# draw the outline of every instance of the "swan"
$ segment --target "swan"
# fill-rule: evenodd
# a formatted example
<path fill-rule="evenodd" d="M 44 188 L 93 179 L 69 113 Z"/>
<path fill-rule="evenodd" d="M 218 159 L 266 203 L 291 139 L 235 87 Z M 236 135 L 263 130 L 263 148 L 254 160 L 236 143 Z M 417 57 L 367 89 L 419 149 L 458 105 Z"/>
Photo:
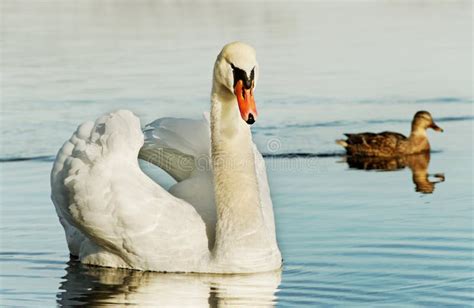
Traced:
<path fill-rule="evenodd" d="M 84 264 L 109 267 L 164 272 L 241 273 L 263 272 L 279 269 L 283 263 L 276 239 L 273 211 L 264 160 L 253 142 L 250 127 L 257 119 L 254 92 L 259 73 L 255 50 L 250 46 L 241 42 L 234 42 L 223 47 L 215 62 L 213 74 L 210 116 L 197 120 L 166 118 L 155 120 L 142 131 L 139 119 L 131 111 L 119 110 L 105 115 L 92 122 L 84 122 L 58 152 L 51 174 L 52 199 L 61 224 L 65 231 L 69 252 Z M 167 191 L 156 183 L 141 170 L 138 163 L 137 156 L 162 168 L 178 182 Z"/>

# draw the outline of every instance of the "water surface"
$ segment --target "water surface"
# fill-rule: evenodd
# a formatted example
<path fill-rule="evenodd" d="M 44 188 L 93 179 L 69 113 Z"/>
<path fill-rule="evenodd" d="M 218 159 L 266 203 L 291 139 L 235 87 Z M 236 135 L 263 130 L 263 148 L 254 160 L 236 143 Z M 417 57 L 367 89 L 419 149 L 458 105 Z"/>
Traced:
<path fill-rule="evenodd" d="M 4 306 L 140 305 L 195 306 L 259 306 L 276 305 L 284 307 L 324 305 L 393 306 L 469 306 L 473 305 L 473 188 L 472 11 L 472 2 L 432 3 L 425 2 L 335 3 L 206 3 L 194 5 L 141 1 L 22 2 L 2 1 L 1 54 L 1 187 L 0 304 Z M 260 118 L 253 128 L 254 138 L 266 158 L 275 211 L 278 241 L 284 258 L 282 271 L 251 275 L 194 275 L 150 273 L 89 267 L 70 261 L 64 237 L 49 196 L 49 174 L 56 151 L 82 121 L 94 119 L 103 113 L 124 107 L 139 115 L 143 125 L 162 116 L 196 117 L 208 110 L 212 64 L 223 43 L 243 39 L 256 47 L 262 72 L 256 95 Z M 429 110 L 446 133 L 428 132 L 433 150 L 428 160 L 422 158 L 409 162 L 386 162 L 387 171 L 350 165 L 334 141 L 345 132 L 392 130 L 408 134 L 412 115 L 419 110 Z M 157 177 L 167 186 L 171 179 L 162 174 Z"/>

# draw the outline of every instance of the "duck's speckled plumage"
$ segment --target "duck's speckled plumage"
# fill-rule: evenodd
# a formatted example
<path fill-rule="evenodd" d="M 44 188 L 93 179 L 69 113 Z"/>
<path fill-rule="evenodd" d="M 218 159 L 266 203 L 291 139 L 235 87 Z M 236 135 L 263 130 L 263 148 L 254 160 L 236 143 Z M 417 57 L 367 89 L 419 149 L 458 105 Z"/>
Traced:
<path fill-rule="evenodd" d="M 337 140 L 337 143 L 345 147 L 348 155 L 358 156 L 379 157 L 392 157 L 402 155 L 421 153 L 430 151 L 430 145 L 426 133 L 427 127 L 439 131 L 443 130 L 435 124 L 430 114 L 425 111 L 420 111 L 415 114 L 412 124 L 411 134 L 407 137 L 399 133 L 386 131 L 379 133 L 369 133 L 369 132 L 353 134 L 346 134 L 347 140 Z"/>

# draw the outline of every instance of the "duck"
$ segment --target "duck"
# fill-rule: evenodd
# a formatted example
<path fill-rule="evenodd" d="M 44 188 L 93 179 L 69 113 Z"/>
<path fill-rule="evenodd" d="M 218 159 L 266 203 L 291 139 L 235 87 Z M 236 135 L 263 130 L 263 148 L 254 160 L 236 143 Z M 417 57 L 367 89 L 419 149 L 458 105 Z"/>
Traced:
<path fill-rule="evenodd" d="M 438 126 L 434 121 L 431 115 L 428 111 L 418 111 L 414 116 L 411 126 L 411 132 L 408 138 L 402 134 L 394 132 L 386 131 L 379 133 L 374 133 L 364 132 L 366 133 L 345 134 L 347 140 L 336 140 L 336 143 L 344 147 L 346 151 L 347 155 L 353 156 L 374 157 L 395 157 L 401 155 L 407 155 L 421 153 L 430 151 L 430 146 L 426 131 L 429 128 L 442 133 L 443 129 Z"/>
<path fill-rule="evenodd" d="M 264 159 L 253 142 L 250 127 L 258 118 L 254 94 L 259 74 L 255 48 L 242 42 L 234 42 L 224 46 L 214 64 L 210 113 L 201 119 L 161 118 L 142 129 L 139 118 L 128 110 L 118 110 L 81 124 L 57 154 L 51 173 L 51 197 L 61 224 L 64 229 L 70 255 L 84 264 L 98 266 L 160 272 L 218 273 L 224 274 L 264 272 L 281 269 L 282 260 L 276 237 L 274 214 Z M 144 160 L 164 170 L 177 182 L 167 190 L 144 173 L 139 164 L 139 160 Z"/>

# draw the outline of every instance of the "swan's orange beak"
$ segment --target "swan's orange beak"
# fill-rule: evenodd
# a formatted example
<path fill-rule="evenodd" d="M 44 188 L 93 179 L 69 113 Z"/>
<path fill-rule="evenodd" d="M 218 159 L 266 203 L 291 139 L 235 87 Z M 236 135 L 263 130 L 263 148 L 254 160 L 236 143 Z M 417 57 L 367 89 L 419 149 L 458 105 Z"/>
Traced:
<path fill-rule="evenodd" d="M 243 85 L 243 81 L 239 80 L 236 84 L 234 90 L 234 94 L 236 95 L 240 112 L 242 118 L 246 123 L 251 125 L 256 121 L 257 117 L 257 113 L 256 106 L 253 94 L 254 83 L 253 80 L 250 89 L 245 89 Z"/>

